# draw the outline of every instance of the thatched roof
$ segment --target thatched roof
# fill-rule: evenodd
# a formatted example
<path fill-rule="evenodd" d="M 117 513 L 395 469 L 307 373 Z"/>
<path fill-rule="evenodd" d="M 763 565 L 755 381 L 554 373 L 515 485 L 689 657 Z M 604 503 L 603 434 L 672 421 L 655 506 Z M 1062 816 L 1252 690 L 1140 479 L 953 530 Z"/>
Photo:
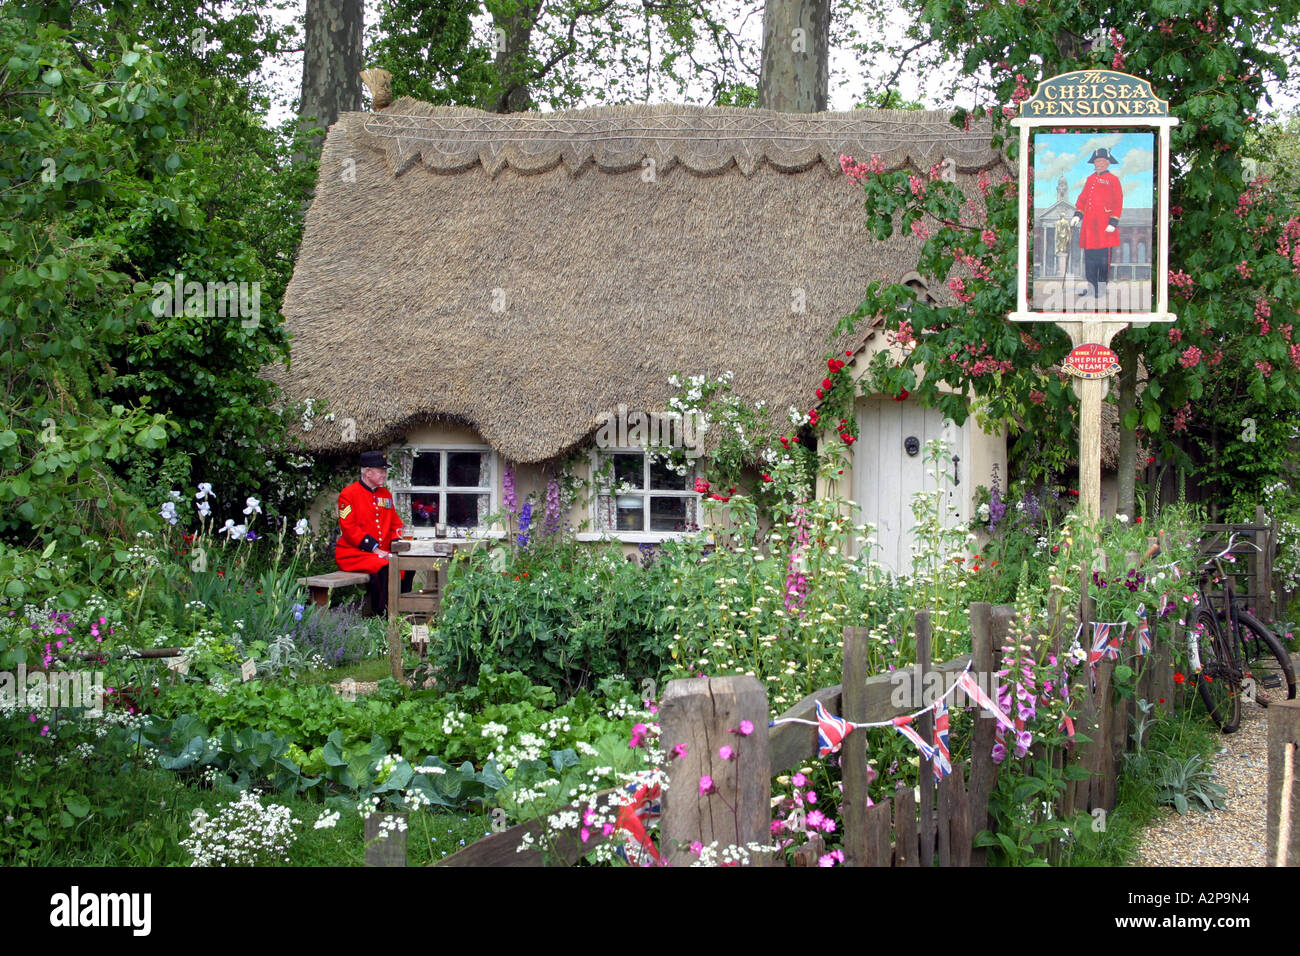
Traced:
<path fill-rule="evenodd" d="M 999 162 L 984 132 L 962 133 L 940 112 L 866 111 L 804 115 L 749 109 L 661 105 L 502 115 L 400 99 L 383 113 L 346 113 L 329 131 L 295 272 L 283 304 L 293 341 L 291 366 L 272 373 L 292 400 L 325 399 L 336 416 L 355 419 L 355 439 L 344 443 L 340 429 L 319 424 L 301 437 L 309 449 L 341 451 L 391 442 L 422 419 L 468 423 L 504 455 L 519 461 L 543 461 L 577 445 L 620 403 L 652 411 L 666 407 L 670 373 L 718 375 L 730 369 L 737 392 L 783 414 L 791 403 L 805 410 L 831 345 L 826 338 L 841 317 L 856 311 L 868 282 L 914 271 L 920 242 L 908 234 L 882 244 L 867 236 L 861 191 L 840 171 L 840 155 L 880 155 L 888 169 L 910 166 L 924 172 L 949 157 L 972 196 L 975 173 Z"/>

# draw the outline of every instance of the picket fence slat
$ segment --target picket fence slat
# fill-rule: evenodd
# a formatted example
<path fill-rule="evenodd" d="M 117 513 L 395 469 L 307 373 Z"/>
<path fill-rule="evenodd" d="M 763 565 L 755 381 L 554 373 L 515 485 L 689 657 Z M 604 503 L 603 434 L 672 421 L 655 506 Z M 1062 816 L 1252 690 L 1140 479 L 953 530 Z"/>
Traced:
<path fill-rule="evenodd" d="M 896 842 L 895 866 L 904 867 L 919 867 L 919 851 L 916 814 L 916 800 L 912 789 L 901 785 L 896 787 L 894 802 L 896 820 L 895 824 Z"/>

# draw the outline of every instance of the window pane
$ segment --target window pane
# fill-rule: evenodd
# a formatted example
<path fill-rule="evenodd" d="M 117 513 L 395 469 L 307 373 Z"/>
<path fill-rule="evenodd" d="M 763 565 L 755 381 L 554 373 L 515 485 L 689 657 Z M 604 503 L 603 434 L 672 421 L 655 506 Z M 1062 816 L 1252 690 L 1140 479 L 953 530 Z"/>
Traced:
<path fill-rule="evenodd" d="M 687 490 L 686 476 L 677 474 L 670 469 L 667 462 L 661 461 L 653 461 L 650 466 L 650 489 L 655 490 Z"/>
<path fill-rule="evenodd" d="M 441 453 L 434 451 L 421 451 L 416 455 L 411 472 L 411 485 L 417 487 L 423 486 L 436 487 L 441 485 Z"/>
<path fill-rule="evenodd" d="M 476 527 L 479 523 L 479 516 L 478 509 L 480 496 L 476 494 L 458 493 L 447 493 L 446 497 L 447 503 L 447 513 L 446 524 L 453 527 Z"/>
<path fill-rule="evenodd" d="M 480 462 L 487 456 L 478 452 L 448 452 L 447 483 L 449 487 L 484 487 L 480 482 Z"/>
<path fill-rule="evenodd" d="M 416 494 L 409 495 L 410 503 L 411 524 L 416 527 L 430 527 L 438 524 L 439 504 L 439 496 L 435 494 Z"/>
<path fill-rule="evenodd" d="M 639 489 L 644 488 L 644 477 L 643 473 L 644 461 L 644 456 L 639 454 L 616 454 L 611 456 L 613 461 L 613 478 L 615 487 L 625 485 L 632 488 Z"/>
<path fill-rule="evenodd" d="M 621 495 L 616 498 L 617 518 L 616 530 L 623 531 L 639 531 L 644 530 L 644 499 L 639 496 L 629 495 Z"/>
<path fill-rule="evenodd" d="M 685 531 L 688 519 L 687 504 L 687 499 L 683 497 L 651 497 L 650 502 L 650 531 Z"/>

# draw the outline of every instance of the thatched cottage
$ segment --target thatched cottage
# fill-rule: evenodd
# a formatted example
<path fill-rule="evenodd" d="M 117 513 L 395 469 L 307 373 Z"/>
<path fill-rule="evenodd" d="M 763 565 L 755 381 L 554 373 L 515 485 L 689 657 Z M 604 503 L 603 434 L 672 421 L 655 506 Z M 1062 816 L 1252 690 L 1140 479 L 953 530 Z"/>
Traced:
<path fill-rule="evenodd" d="M 291 365 L 276 375 L 292 400 L 325 400 L 334 420 L 316 416 L 301 440 L 315 452 L 352 452 L 382 446 L 401 463 L 389 477 L 404 517 L 425 535 L 436 521 L 501 536 L 486 518 L 502 510 L 508 464 L 520 499 L 531 493 L 540 504 L 548 474 L 564 459 L 583 474 L 613 455 L 621 488 L 573 503 L 568 518 L 586 539 L 612 538 L 631 545 L 680 535 L 700 514 L 692 480 L 651 467 L 640 448 L 595 448 L 593 439 L 604 418 L 619 408 L 661 411 L 674 391 L 669 376 L 732 373 L 735 391 L 784 419 L 791 406 L 806 412 L 832 352 L 853 351 L 858 373 L 882 343 L 864 321 L 855 337 L 832 344 L 827 337 L 841 318 L 856 311 L 869 281 L 913 275 L 920 244 L 911 234 L 876 243 L 865 229 L 861 190 L 840 171 L 840 154 L 926 171 L 945 162 L 976 199 L 975 176 L 999 163 L 985 135 L 956 130 L 942 113 L 873 111 L 805 115 L 746 109 L 661 105 L 502 115 L 400 100 L 381 113 L 345 113 L 329 131 L 284 314 L 293 337 Z M 905 566 L 910 495 L 929 480 L 911 441 L 947 434 L 959 459 L 953 505 L 963 522 L 972 514 L 972 494 L 998 463 L 1005 476 L 1005 442 L 968 422 L 960 429 L 915 402 L 859 398 L 854 467 L 842 486 L 879 528 L 884 562 Z"/>

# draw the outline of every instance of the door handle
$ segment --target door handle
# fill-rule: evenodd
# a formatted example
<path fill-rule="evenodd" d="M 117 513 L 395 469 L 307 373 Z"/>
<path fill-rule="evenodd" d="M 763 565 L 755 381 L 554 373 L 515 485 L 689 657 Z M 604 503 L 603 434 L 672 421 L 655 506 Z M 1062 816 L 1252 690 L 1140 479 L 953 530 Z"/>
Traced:
<path fill-rule="evenodd" d="M 960 484 L 959 469 L 960 456 L 954 455 L 952 460 L 953 464 L 953 483 L 955 487 Z"/>

